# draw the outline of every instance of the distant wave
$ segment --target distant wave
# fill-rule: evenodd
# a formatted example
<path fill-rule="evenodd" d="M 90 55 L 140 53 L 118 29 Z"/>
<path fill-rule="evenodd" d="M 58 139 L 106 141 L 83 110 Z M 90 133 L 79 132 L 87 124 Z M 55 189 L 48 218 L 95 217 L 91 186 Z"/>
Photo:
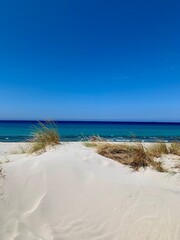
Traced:
<path fill-rule="evenodd" d="M 165 136 L 167 137 L 161 136 L 156 137 L 154 136 L 147 137 L 141 136 L 136 136 L 135 138 L 124 136 L 111 136 L 113 135 L 107 136 L 101 136 L 104 138 L 108 141 L 117 142 L 134 142 L 138 141 L 145 142 L 169 142 L 180 141 L 180 138 L 178 137 L 173 137 Z M 31 138 L 28 136 L 0 136 L 0 142 L 26 142 L 30 141 Z M 68 136 L 61 136 L 61 141 L 63 142 L 67 142 L 71 141 L 74 142 L 81 141 L 85 141 L 85 139 L 87 136 L 82 137 L 82 135 L 70 135 Z"/>

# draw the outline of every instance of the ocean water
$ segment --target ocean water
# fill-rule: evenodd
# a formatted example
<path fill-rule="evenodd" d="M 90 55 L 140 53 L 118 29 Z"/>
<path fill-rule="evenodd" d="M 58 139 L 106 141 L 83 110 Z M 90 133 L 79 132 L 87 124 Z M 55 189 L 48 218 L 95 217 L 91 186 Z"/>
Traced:
<path fill-rule="evenodd" d="M 62 141 L 80 141 L 89 136 L 93 135 L 99 135 L 107 139 L 107 140 L 119 142 L 124 141 L 133 141 L 138 140 L 146 142 L 163 141 L 169 142 L 174 141 L 180 141 L 180 123 L 140 123 L 118 122 L 66 122 L 56 122 L 60 135 Z M 34 121 L 0 121 L 0 142 L 16 142 L 27 141 L 31 138 L 32 126 L 39 124 Z M 132 135 L 137 136 L 132 138 Z"/>

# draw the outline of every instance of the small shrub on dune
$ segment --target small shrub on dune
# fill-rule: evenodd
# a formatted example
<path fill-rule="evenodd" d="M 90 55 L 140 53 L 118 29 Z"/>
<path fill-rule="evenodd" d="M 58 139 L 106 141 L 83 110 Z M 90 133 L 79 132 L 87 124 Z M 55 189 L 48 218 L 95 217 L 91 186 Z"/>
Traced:
<path fill-rule="evenodd" d="M 168 148 L 166 144 L 167 143 L 153 143 L 155 144 L 150 145 L 147 150 L 147 152 L 150 156 L 155 157 L 160 157 L 164 154 L 168 154 L 169 153 Z"/>
<path fill-rule="evenodd" d="M 180 156 L 180 142 L 173 142 L 175 143 L 171 143 L 170 148 L 170 153 Z"/>
<path fill-rule="evenodd" d="M 39 126 L 38 127 L 34 127 L 33 134 L 32 132 L 33 137 L 30 144 L 29 153 L 31 153 L 45 151 L 46 148 L 49 147 L 57 145 L 60 143 L 60 140 L 57 127 L 54 122 L 44 122 L 46 123 L 39 122 Z"/>

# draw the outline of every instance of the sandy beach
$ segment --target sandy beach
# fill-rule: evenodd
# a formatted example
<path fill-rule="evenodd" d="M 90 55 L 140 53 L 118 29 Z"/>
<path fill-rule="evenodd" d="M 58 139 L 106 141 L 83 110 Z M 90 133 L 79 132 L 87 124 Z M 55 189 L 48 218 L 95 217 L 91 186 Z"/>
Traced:
<path fill-rule="evenodd" d="M 160 173 L 150 169 L 134 172 L 128 167 L 106 158 L 97 154 L 94 149 L 85 147 L 82 143 L 65 143 L 40 155 L 12 154 L 8 154 L 9 150 L 17 144 L 5 143 L 0 143 L 1 160 L 3 154 L 11 161 L 3 164 L 4 179 L 1 179 L 0 222 L 0 232 L 1 240 L 12 240 L 16 239 L 21 240 L 78 240 L 83 239 L 90 240 L 94 239 L 111 240 L 142 240 L 140 239 L 158 240 L 163 239 L 176 240 L 180 239 L 180 227 L 179 223 L 180 211 L 180 173 L 170 175 L 166 173 Z"/>

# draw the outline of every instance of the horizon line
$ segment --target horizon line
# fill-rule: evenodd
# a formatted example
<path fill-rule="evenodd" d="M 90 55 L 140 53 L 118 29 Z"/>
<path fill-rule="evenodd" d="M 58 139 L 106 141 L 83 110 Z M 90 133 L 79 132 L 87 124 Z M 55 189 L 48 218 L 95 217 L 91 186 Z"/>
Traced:
<path fill-rule="evenodd" d="M 26 120 L 28 119 L 24 120 L 14 119 L 6 120 L 0 119 L 0 122 L 44 122 L 48 121 L 61 122 L 87 122 L 104 123 L 102 122 L 107 123 L 167 123 L 172 124 L 170 123 L 174 124 L 177 123 L 175 124 L 180 124 L 180 121 L 156 121 L 152 120 L 152 121 L 135 120 L 129 121 L 131 120 L 122 120 L 124 121 L 120 120 L 55 120 L 51 119 L 45 120 L 44 119 L 38 120 L 30 119 L 32 120 Z"/>

